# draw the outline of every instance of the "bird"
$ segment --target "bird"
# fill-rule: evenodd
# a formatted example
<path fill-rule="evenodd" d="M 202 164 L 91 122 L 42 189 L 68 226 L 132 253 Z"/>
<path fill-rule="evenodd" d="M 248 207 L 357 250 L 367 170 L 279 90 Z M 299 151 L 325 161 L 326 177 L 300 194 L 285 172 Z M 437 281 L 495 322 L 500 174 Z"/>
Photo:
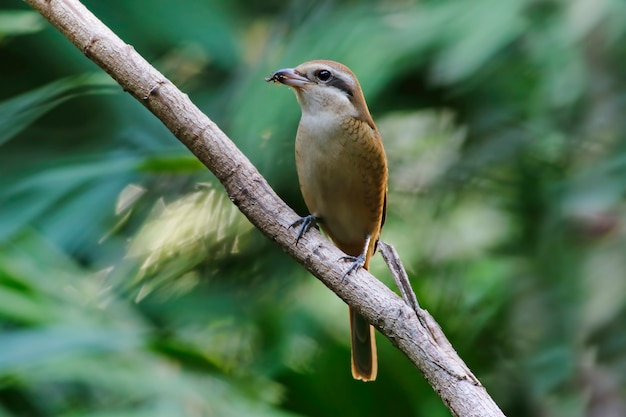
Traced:
<path fill-rule="evenodd" d="M 336 246 L 346 254 L 344 258 L 352 262 L 343 278 L 360 267 L 369 270 L 370 260 L 376 251 L 377 245 L 386 215 L 388 170 L 386 157 L 381 136 L 371 116 L 358 79 L 348 67 L 338 62 L 327 60 L 315 60 L 305 62 L 293 68 L 285 68 L 275 72 L 265 81 L 280 83 L 290 87 L 294 90 L 301 109 L 301 118 L 298 126 L 295 143 L 295 158 L 299 184 L 304 201 L 310 213 L 293 224 L 301 227 L 295 244 L 309 228 L 318 225 Z M 365 318 L 349 307 L 351 334 L 351 363 L 352 375 L 356 380 L 371 381 L 376 379 L 378 368 L 374 329 Z"/>

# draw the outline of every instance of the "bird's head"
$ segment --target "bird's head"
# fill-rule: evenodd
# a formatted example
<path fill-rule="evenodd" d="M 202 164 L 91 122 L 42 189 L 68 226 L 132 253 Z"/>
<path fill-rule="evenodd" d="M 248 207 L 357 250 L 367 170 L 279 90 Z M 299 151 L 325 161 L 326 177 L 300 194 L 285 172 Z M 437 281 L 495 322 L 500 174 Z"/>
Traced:
<path fill-rule="evenodd" d="M 313 115 L 330 112 L 340 116 L 351 116 L 365 121 L 374 126 L 357 78 L 350 69 L 341 63 L 325 60 L 316 60 L 303 63 L 294 68 L 281 69 L 265 80 L 269 82 L 278 82 L 292 87 L 295 91 L 303 113 Z"/>

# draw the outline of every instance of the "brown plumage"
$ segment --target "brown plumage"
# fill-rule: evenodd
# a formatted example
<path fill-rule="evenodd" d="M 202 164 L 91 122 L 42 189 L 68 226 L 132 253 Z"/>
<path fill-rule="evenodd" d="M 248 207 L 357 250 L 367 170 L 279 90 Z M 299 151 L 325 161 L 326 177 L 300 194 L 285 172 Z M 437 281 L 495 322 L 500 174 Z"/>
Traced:
<path fill-rule="evenodd" d="M 339 249 L 354 258 L 355 263 L 349 270 L 361 266 L 368 270 L 370 259 L 374 254 L 385 218 L 387 183 L 387 163 L 380 135 L 371 117 L 357 79 L 348 68 L 338 62 L 318 60 L 306 62 L 293 69 L 284 69 L 276 72 L 267 80 L 280 82 L 294 88 L 302 110 L 302 114 L 296 138 L 296 164 L 301 191 L 305 202 L 312 216 L 317 219 L 322 229 Z M 377 361 L 373 327 L 361 316 L 350 308 L 352 355 L 352 373 L 354 378 L 368 381 L 376 379 Z"/>

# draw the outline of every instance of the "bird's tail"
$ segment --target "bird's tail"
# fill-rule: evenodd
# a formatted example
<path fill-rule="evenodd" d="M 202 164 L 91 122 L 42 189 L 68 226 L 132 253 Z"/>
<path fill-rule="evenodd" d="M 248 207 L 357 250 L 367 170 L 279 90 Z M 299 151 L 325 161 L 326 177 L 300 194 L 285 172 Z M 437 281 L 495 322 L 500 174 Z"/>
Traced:
<path fill-rule="evenodd" d="M 351 356 L 352 374 L 355 379 L 366 381 L 372 381 L 376 379 L 378 367 L 377 362 L 377 354 L 374 329 L 367 320 L 349 306 L 351 337 Z M 368 246 L 366 249 L 366 258 L 363 266 L 365 270 L 369 270 L 369 262 L 375 251 L 376 242 L 368 242 Z"/>
<path fill-rule="evenodd" d="M 366 381 L 372 381 L 376 379 L 377 373 L 377 356 L 374 329 L 362 316 L 357 313 L 350 307 L 351 342 L 352 348 L 352 374 L 355 379 Z"/>

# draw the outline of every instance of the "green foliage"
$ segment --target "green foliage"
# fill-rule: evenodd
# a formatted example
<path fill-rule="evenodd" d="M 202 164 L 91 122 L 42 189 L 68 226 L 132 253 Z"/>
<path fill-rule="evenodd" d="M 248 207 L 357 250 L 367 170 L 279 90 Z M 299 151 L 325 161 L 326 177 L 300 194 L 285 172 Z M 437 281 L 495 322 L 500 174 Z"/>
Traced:
<path fill-rule="evenodd" d="M 37 13 L 38 12 L 25 10 L 4 10 L 0 12 L 0 41 L 5 37 L 29 34 L 38 32 L 43 29 L 45 20 Z"/>
<path fill-rule="evenodd" d="M 626 7 L 622 1 L 507 0 L 367 2 L 119 1 L 85 1 L 85 5 L 185 91 L 233 139 L 290 205 L 305 214 L 295 177 L 293 139 L 300 111 L 289 89 L 264 83 L 262 79 L 274 70 L 321 57 L 346 63 L 358 76 L 385 143 L 390 166 L 389 209 L 383 239 L 396 246 L 411 274 L 419 301 L 439 320 L 455 347 L 509 416 L 626 415 L 626 331 L 626 281 L 624 277 L 626 162 L 624 106 Z M 436 395 L 403 355 L 379 336 L 380 373 L 377 383 L 363 384 L 350 379 L 346 306 L 261 235 L 239 214 L 215 180 L 155 118 L 97 69 L 81 53 L 21 2 L 0 2 L 0 76 L 0 354 L 0 416 L 301 416 L 450 415 Z M 378 257 L 371 266 L 375 275 L 392 285 L 385 266 Z"/>

